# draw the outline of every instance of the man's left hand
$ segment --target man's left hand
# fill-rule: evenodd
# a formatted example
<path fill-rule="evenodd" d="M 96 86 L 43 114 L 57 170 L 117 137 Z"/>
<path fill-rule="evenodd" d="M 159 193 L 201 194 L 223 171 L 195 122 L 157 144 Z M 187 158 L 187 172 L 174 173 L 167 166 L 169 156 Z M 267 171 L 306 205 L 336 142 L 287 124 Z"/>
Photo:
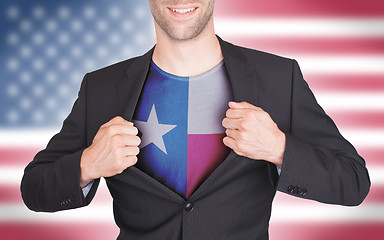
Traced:
<path fill-rule="evenodd" d="M 238 155 L 247 157 L 252 159 L 269 161 L 281 168 L 285 149 L 285 135 L 278 127 L 267 112 L 260 108 L 246 102 L 237 103 L 235 102 L 229 102 L 229 108 L 226 113 L 226 118 L 223 119 L 222 124 L 225 129 L 226 127 L 226 137 L 224 137 L 223 141 L 225 145 L 234 150 Z"/>

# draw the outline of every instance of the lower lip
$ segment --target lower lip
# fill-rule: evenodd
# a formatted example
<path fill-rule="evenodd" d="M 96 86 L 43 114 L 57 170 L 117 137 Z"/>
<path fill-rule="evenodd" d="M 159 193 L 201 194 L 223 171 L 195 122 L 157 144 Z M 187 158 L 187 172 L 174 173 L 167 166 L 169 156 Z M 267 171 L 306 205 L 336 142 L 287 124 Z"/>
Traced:
<path fill-rule="evenodd" d="M 186 18 L 193 15 L 196 12 L 197 8 L 196 8 L 192 11 L 185 13 L 178 13 L 173 11 L 169 8 L 168 8 L 172 15 L 177 18 Z"/>

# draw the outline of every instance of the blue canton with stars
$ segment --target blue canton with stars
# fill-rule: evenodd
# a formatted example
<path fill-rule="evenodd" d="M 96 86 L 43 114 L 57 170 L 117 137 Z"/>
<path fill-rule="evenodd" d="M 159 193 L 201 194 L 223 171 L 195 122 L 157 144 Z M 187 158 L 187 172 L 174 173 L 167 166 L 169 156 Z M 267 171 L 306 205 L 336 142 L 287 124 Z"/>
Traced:
<path fill-rule="evenodd" d="M 104 1 L 100 0 L 68 1 L 60 0 L 56 1 L 20 0 L 22 1 L 1 0 L 0 5 L 0 39 L 1 43 L 0 68 L 1 73 L 0 104 L 0 128 L 25 128 L 59 126 L 70 111 L 79 89 L 80 83 L 85 73 L 144 53 L 153 46 L 154 40 L 153 24 L 147 1 L 129 0 L 118 0 Z"/>
<path fill-rule="evenodd" d="M 165 75 L 161 75 L 159 68 L 152 63 L 145 85 L 141 95 L 133 118 L 135 124 L 142 134 L 142 140 L 140 146 L 139 160 L 136 165 L 140 169 L 182 196 L 186 195 L 187 183 L 185 180 L 187 176 L 187 162 L 182 160 L 187 158 L 187 130 L 188 110 L 186 106 L 188 105 L 188 81 L 183 80 L 179 81 L 171 80 Z"/>

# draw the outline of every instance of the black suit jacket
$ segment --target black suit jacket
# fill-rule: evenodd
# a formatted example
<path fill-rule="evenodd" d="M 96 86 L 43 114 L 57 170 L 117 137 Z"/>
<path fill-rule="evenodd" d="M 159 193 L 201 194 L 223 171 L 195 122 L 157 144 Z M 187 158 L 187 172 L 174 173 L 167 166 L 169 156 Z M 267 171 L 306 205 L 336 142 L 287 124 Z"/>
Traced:
<path fill-rule="evenodd" d="M 224 161 L 200 187 L 186 200 L 133 166 L 118 175 L 105 179 L 114 201 L 114 213 L 116 222 L 121 230 L 118 239 L 221 239 L 268 239 L 268 226 L 272 201 L 277 190 L 300 197 L 327 203 L 347 205 L 357 205 L 361 203 L 369 191 L 370 182 L 364 160 L 359 156 L 352 145 L 341 136 L 335 125 L 318 104 L 303 77 L 296 61 L 257 51 L 235 46 L 219 38 L 226 66 L 236 101 L 245 101 L 262 108 L 269 113 L 278 126 L 286 135 L 286 146 L 281 175 L 278 176 L 275 165 L 261 160 L 254 160 L 239 156 L 231 151 Z M 32 210 L 50 212 L 86 206 L 91 202 L 98 185 L 98 179 L 85 199 L 79 185 L 80 167 L 80 160 L 83 149 L 89 146 L 101 125 L 118 115 L 131 120 L 148 72 L 153 49 L 144 55 L 87 74 L 82 83 L 79 95 L 70 114 L 64 123 L 60 132 L 52 138 L 46 149 L 38 153 L 30 164 L 26 167 L 21 186 L 22 195 L 25 203 Z"/>

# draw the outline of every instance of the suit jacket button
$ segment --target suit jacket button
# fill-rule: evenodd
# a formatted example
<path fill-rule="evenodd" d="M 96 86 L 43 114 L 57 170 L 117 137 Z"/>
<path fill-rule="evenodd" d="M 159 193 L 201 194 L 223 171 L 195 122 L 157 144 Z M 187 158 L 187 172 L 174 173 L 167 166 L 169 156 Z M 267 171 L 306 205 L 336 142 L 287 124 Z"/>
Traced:
<path fill-rule="evenodd" d="M 189 203 L 189 201 L 185 206 L 185 211 L 187 212 L 191 212 L 194 208 L 194 204 L 193 203 Z"/>
<path fill-rule="evenodd" d="M 307 192 L 307 190 L 305 189 L 300 188 L 298 191 L 298 194 L 302 196 L 305 196 Z"/>
<path fill-rule="evenodd" d="M 293 194 L 295 191 L 295 187 L 291 185 L 289 185 L 287 189 L 287 192 Z"/>

